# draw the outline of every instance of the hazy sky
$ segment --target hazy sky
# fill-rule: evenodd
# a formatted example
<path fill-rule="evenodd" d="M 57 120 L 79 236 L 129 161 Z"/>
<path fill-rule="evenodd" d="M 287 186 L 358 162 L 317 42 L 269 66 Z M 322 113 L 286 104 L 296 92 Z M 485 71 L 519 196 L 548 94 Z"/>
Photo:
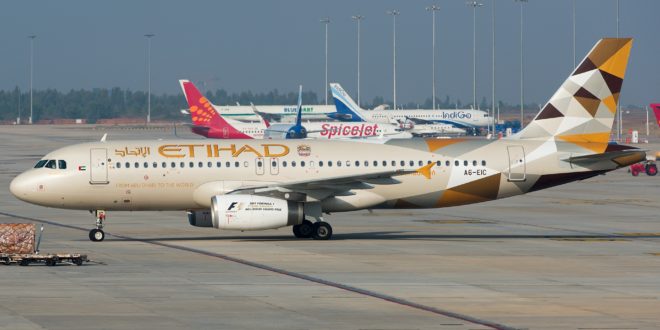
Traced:
<path fill-rule="evenodd" d="M 177 1 L 89 1 L 22 1 L 2 1 L 0 12 L 0 41 L 2 45 L 0 67 L 0 89 L 29 86 L 29 34 L 35 34 L 35 89 L 53 88 L 61 90 L 117 86 L 146 91 L 146 33 L 154 33 L 152 48 L 152 90 L 157 93 L 179 93 L 178 79 L 184 78 L 206 83 L 206 89 L 224 88 L 229 91 L 266 91 L 276 88 L 282 91 L 293 91 L 299 83 L 321 95 L 324 82 L 324 28 L 319 19 L 326 16 L 331 19 L 329 37 L 329 80 L 341 83 L 348 92 L 356 97 L 356 24 L 350 16 L 363 14 L 361 86 L 362 100 L 370 100 L 375 96 L 392 97 L 392 18 L 385 11 L 396 8 L 401 13 L 397 18 L 397 102 L 422 102 L 431 95 L 431 14 L 424 9 L 435 2 L 442 8 L 437 14 L 437 89 L 439 98 L 447 95 L 468 102 L 472 99 L 472 9 L 460 0 L 428 1 L 305 0 Z M 524 5 L 525 102 L 545 102 L 573 68 L 571 0 L 530 0 Z M 660 0 L 620 0 L 620 34 L 636 38 L 622 94 L 622 103 L 643 105 L 660 100 L 660 26 L 656 18 L 660 10 Z M 497 52 L 497 98 L 511 103 L 519 103 L 519 5 L 512 0 L 495 0 Z M 600 37 L 616 36 L 616 0 L 576 0 L 578 62 Z M 491 0 L 482 0 L 484 6 L 477 9 L 477 99 L 491 96 Z"/>

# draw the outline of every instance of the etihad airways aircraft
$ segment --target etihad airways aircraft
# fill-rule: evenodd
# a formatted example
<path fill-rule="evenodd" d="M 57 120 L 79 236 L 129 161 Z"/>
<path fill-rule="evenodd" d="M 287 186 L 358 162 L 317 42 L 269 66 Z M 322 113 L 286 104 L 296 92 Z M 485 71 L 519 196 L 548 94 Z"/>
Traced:
<path fill-rule="evenodd" d="M 187 80 L 180 80 L 180 84 L 189 106 L 189 110 L 193 125 L 192 132 L 209 138 L 224 139 L 247 139 L 282 138 L 304 138 L 333 139 L 386 137 L 395 138 L 409 138 L 413 136 L 395 125 L 374 123 L 317 122 L 301 124 L 302 101 L 299 94 L 297 124 L 272 124 L 260 118 L 261 122 L 242 122 L 224 118 L 215 111 L 212 103 L 197 89 L 193 83 Z M 299 131 L 304 130 L 304 137 Z"/>
<path fill-rule="evenodd" d="M 404 122 L 411 119 L 416 124 L 423 124 L 440 123 L 449 124 L 457 128 L 474 128 L 487 126 L 492 120 L 488 113 L 480 110 L 462 109 L 414 110 L 400 110 L 396 109 L 390 110 L 365 110 L 358 106 L 353 100 L 337 82 L 330 85 L 335 103 L 337 112 L 328 116 L 343 121 L 390 123 Z"/>
<path fill-rule="evenodd" d="M 644 160 L 645 152 L 633 147 L 608 144 L 613 121 L 633 39 L 601 39 L 550 99 L 529 125 L 513 137 L 496 140 L 464 139 L 424 139 L 390 140 L 381 144 L 319 140 L 137 140 L 92 142 L 72 145 L 50 152 L 31 169 L 15 177 L 10 184 L 10 191 L 18 198 L 29 203 L 56 208 L 91 210 L 96 214 L 96 227 L 88 235 L 92 241 L 103 241 L 106 211 L 175 210 L 187 211 L 190 225 L 231 230 L 261 230 L 292 226 L 295 236 L 323 240 L 332 237 L 332 229 L 322 214 L 378 208 L 437 208 L 489 201 L 514 196 L 596 176 Z"/>

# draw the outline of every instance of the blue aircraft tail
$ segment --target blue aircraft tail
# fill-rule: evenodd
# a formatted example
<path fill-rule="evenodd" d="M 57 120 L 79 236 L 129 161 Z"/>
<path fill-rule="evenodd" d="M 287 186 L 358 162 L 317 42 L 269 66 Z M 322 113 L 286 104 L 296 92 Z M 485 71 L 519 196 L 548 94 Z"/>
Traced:
<path fill-rule="evenodd" d="M 328 116 L 335 119 L 344 121 L 363 122 L 367 121 L 364 116 L 361 115 L 362 110 L 347 93 L 346 93 L 339 83 L 331 83 L 330 85 L 337 112 L 329 115 Z"/>

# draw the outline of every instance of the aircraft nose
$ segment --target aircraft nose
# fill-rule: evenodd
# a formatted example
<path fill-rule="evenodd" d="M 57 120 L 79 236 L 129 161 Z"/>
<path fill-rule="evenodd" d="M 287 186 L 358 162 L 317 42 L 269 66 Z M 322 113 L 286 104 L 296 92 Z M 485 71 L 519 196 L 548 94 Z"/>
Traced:
<path fill-rule="evenodd" d="M 22 173 L 16 177 L 11 181 L 9 189 L 12 194 L 16 197 L 22 200 L 27 201 L 29 193 L 30 188 L 29 187 L 29 179 L 26 173 Z"/>

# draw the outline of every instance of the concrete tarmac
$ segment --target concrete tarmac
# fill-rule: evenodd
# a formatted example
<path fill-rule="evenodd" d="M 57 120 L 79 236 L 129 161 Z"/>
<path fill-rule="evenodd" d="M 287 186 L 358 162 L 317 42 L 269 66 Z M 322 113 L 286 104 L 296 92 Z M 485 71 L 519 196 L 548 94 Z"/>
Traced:
<path fill-rule="evenodd" d="M 89 242 L 86 232 L 93 227 L 94 219 L 88 212 L 52 209 L 27 204 L 14 198 L 7 189 L 12 177 L 33 165 L 42 155 L 61 146 L 99 139 L 107 129 L 53 126 L 16 127 L 0 126 L 0 222 L 32 222 L 45 224 L 42 252 L 86 252 L 94 262 L 79 266 L 0 266 L 0 329 L 375 329 L 660 329 L 660 177 L 632 176 L 624 169 L 581 182 L 577 182 L 526 195 L 481 204 L 433 210 L 398 210 L 333 214 L 327 218 L 335 232 L 332 241 L 294 240 L 290 227 L 260 232 L 231 232 L 189 226 L 184 212 L 109 212 L 105 232 L 110 234 L 103 243 Z M 173 137 L 169 129 L 109 129 L 109 139 L 160 138 Z M 646 149 L 660 150 L 659 144 L 641 146 Z"/>

